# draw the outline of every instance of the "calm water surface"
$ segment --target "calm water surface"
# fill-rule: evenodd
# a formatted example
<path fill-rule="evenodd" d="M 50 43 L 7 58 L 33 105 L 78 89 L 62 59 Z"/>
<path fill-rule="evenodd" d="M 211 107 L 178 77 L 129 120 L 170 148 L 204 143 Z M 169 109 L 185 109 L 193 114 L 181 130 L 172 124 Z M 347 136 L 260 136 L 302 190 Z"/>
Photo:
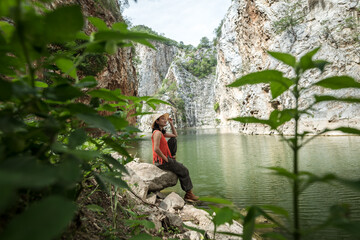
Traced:
<path fill-rule="evenodd" d="M 207 129 L 205 130 L 193 130 L 179 131 L 177 160 L 183 163 L 189 169 L 193 183 L 195 193 L 200 196 L 209 196 L 225 198 L 233 201 L 240 209 L 253 204 L 259 205 L 268 204 L 283 206 L 291 213 L 292 205 L 291 188 L 289 182 L 284 178 L 270 174 L 262 167 L 279 166 L 292 171 L 292 153 L 289 147 L 276 136 L 253 136 L 230 133 L 223 133 L 216 129 Z M 360 137 L 350 136 L 334 136 L 332 137 L 320 137 L 311 142 L 300 151 L 300 162 L 299 167 L 301 171 L 310 171 L 319 175 L 331 172 L 343 177 L 358 179 L 360 171 Z M 318 223 L 326 218 L 330 206 L 337 203 L 345 203 L 350 204 L 353 219 L 360 220 L 360 193 L 339 185 L 317 184 L 307 189 L 301 196 L 301 226 L 308 226 Z M 149 135 L 142 141 L 138 142 L 132 152 L 145 162 L 152 163 L 151 139 Z M 319 233 L 310 239 L 352 239 L 337 230 L 329 229 Z M 184 195 L 179 185 L 168 190 Z"/>

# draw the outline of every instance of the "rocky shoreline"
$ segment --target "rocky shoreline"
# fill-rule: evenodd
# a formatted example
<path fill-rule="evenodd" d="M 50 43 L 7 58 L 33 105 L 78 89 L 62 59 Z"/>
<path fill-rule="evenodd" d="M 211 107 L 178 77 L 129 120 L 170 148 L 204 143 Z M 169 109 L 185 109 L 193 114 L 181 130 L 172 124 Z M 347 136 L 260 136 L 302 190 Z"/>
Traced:
<path fill-rule="evenodd" d="M 149 217 L 146 217 L 155 224 L 155 230 L 160 231 L 164 227 L 175 229 L 173 237 L 179 239 L 201 240 L 205 237 L 214 239 L 214 226 L 209 213 L 192 205 L 185 202 L 181 196 L 174 192 L 170 193 L 167 197 L 160 190 L 176 185 L 178 179 L 176 175 L 171 172 L 162 170 L 152 164 L 133 161 L 125 165 L 129 174 L 122 178 L 127 182 L 132 191 L 127 191 L 127 195 L 134 205 L 134 209 Z M 239 223 L 234 221 L 232 224 L 224 224 L 218 227 L 216 231 L 229 232 L 237 234 L 242 234 L 243 230 L 243 226 Z M 239 237 L 224 235 L 217 233 L 215 239 L 239 239 Z M 183 227 L 184 225 L 203 230 L 203 234 Z"/>

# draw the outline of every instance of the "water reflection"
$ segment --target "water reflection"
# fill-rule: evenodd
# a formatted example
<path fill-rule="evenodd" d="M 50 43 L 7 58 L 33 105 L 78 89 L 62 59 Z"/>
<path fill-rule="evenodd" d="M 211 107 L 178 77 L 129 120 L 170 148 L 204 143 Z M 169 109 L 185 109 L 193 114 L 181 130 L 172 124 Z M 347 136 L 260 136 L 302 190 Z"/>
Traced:
<path fill-rule="evenodd" d="M 263 174 L 270 171 L 262 167 L 278 166 L 292 170 L 292 152 L 285 142 L 280 141 L 280 137 L 272 136 L 251 136 L 229 133 L 222 133 L 217 129 L 194 130 L 179 131 L 177 159 L 188 167 L 194 184 L 194 191 L 201 196 L 209 196 L 222 197 L 232 201 L 240 208 L 251 205 L 272 204 L 284 207 L 291 212 L 292 208 L 291 188 L 288 181 L 284 178 L 270 174 Z M 360 151 L 358 147 L 360 143 L 360 138 L 351 136 L 320 137 L 301 149 L 299 166 L 301 170 L 314 172 L 319 175 L 331 172 L 343 177 L 352 178 L 359 178 L 360 162 L 358 158 Z M 335 203 L 350 203 L 355 218 L 360 220 L 360 197 L 358 193 L 342 186 L 322 184 L 314 184 L 301 195 L 301 207 L 302 225 L 311 226 L 326 218 L 329 207 Z M 136 147 L 137 155 L 146 162 L 151 162 L 152 156 L 150 136 L 146 136 L 146 141 L 140 141 Z M 346 239 L 344 235 L 335 230 L 330 229 L 318 234 L 314 239 Z M 179 184 L 174 188 L 168 189 L 182 194 Z"/>

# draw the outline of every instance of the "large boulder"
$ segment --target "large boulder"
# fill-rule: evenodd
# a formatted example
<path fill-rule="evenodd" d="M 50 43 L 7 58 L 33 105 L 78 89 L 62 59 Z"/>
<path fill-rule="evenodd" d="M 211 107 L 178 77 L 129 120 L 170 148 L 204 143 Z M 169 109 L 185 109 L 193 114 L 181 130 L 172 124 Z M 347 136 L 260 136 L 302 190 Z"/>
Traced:
<path fill-rule="evenodd" d="M 204 230 L 207 236 L 208 236 L 212 239 L 223 240 L 235 239 L 239 239 L 239 237 L 220 234 L 218 232 L 214 238 L 214 226 L 210 216 L 209 213 L 202 209 L 198 209 L 191 205 L 185 205 L 180 212 L 180 216 L 183 221 L 185 225 L 192 227 L 198 228 Z M 230 232 L 236 234 L 243 234 L 243 226 L 234 220 L 231 225 L 227 223 L 221 225 L 217 227 L 217 231 L 222 232 Z"/>
<path fill-rule="evenodd" d="M 129 173 L 129 175 L 125 176 L 124 180 L 128 181 L 129 185 L 134 186 L 133 190 L 137 193 L 140 193 L 141 198 L 145 199 L 148 193 L 162 190 L 162 189 L 176 185 L 178 179 L 176 175 L 169 171 L 164 171 L 152 164 L 146 163 L 138 163 L 133 161 L 125 165 L 125 166 Z"/>
<path fill-rule="evenodd" d="M 182 209 L 185 204 L 185 202 L 177 193 L 173 192 L 167 196 L 160 204 L 159 207 L 163 209 L 168 211 Z"/>

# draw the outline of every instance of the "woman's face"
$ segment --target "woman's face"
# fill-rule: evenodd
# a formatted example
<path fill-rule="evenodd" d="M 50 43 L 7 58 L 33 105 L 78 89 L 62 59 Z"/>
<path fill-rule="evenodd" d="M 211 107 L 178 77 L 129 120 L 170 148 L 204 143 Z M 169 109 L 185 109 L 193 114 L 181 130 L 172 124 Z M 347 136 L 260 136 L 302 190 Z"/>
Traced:
<path fill-rule="evenodd" d="M 160 119 L 159 117 L 157 121 L 156 119 L 156 121 L 160 127 L 162 127 L 166 126 L 167 122 L 167 120 L 165 116 L 161 116 Z"/>

